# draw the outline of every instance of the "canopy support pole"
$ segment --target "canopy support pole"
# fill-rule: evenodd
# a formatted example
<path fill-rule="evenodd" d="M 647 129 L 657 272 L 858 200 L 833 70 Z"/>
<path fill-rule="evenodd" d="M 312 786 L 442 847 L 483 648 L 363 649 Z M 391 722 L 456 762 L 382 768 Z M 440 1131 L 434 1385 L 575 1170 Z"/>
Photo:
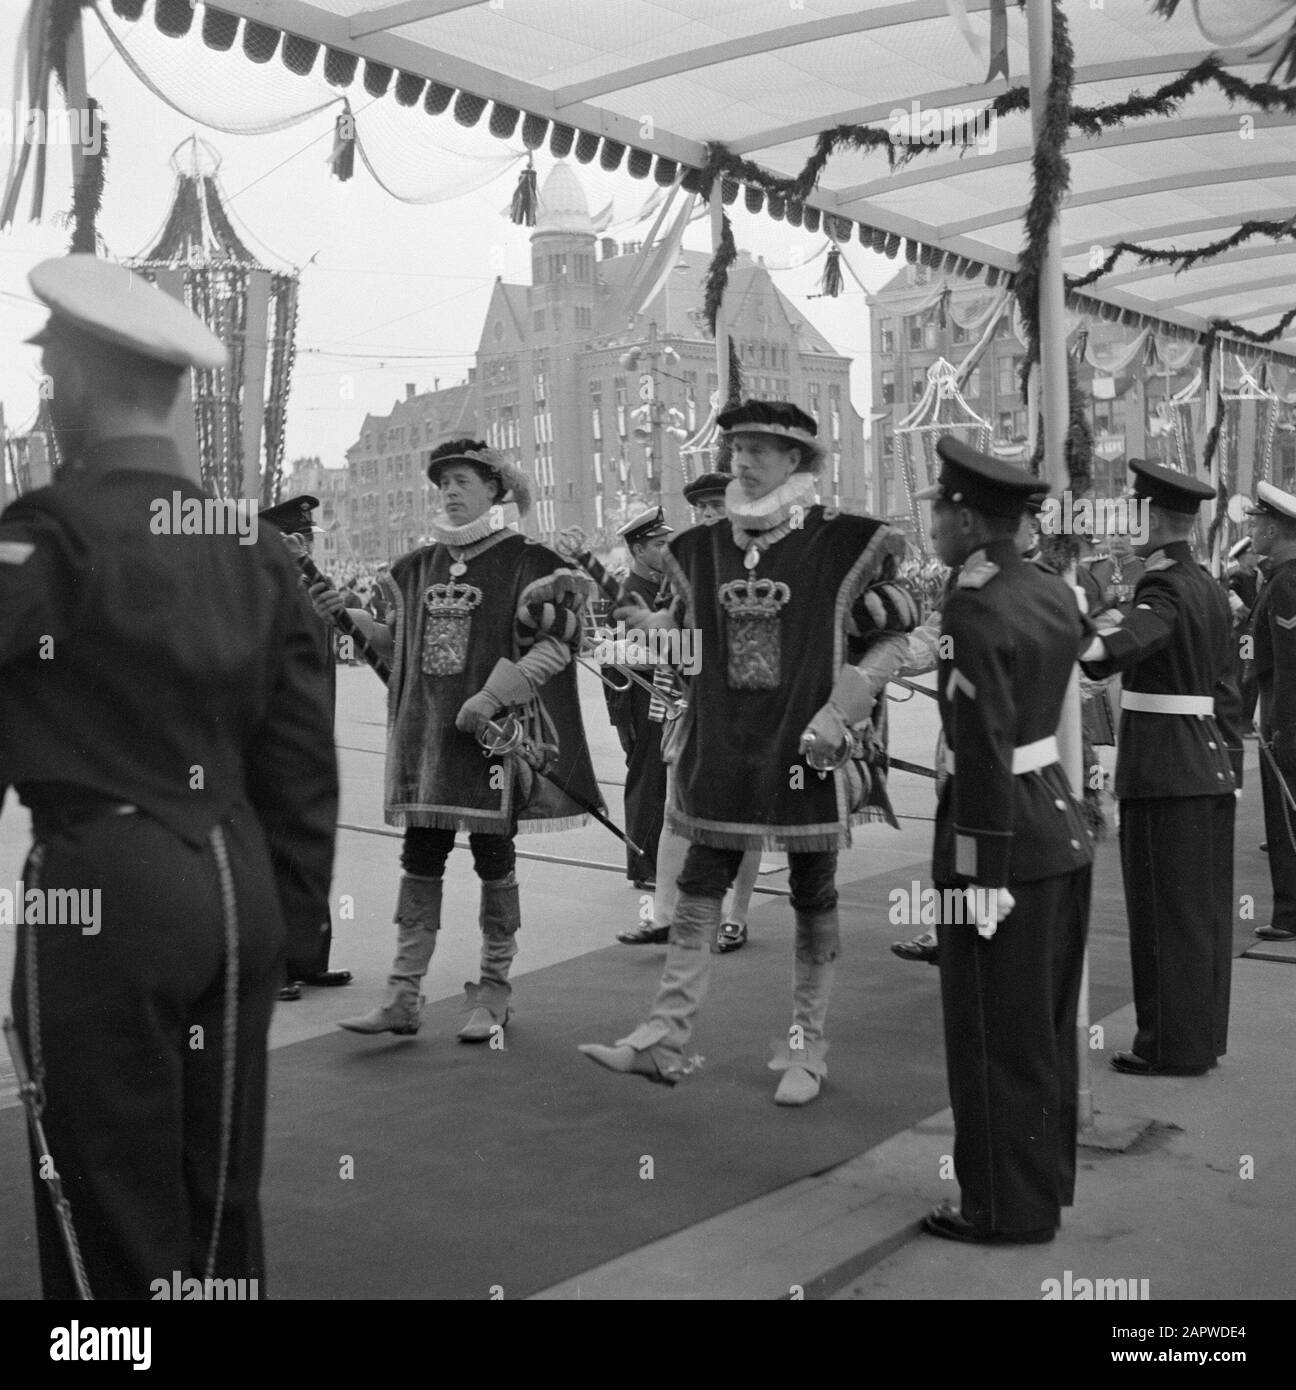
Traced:
<path fill-rule="evenodd" d="M 1038 397 L 1044 444 L 1042 474 L 1056 496 L 1069 487 L 1065 448 L 1069 409 L 1065 331 L 1065 299 L 1062 264 L 1060 219 L 1056 215 L 1049 226 L 1039 277 L 1039 332 Z M 1052 0 L 1027 0 L 1030 104 L 1034 140 L 1042 140 L 1052 72 L 1053 32 Z M 1078 667 L 1073 665 L 1057 734 L 1062 763 L 1074 795 L 1083 798 L 1086 771 L 1083 767 Z M 1077 1015 L 1078 1083 L 1078 1124 L 1081 1129 L 1092 1127 L 1094 1116 L 1089 1060 L 1090 1015 L 1088 953 L 1086 949 Z M 1066 576 L 1073 585 L 1077 581 L 1073 565 Z"/>

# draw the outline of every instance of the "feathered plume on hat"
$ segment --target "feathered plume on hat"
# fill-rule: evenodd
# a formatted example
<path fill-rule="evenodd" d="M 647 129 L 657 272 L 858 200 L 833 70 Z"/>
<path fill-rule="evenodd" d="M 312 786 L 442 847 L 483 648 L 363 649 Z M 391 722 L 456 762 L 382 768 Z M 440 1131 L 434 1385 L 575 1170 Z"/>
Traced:
<path fill-rule="evenodd" d="M 517 505 L 520 516 L 524 516 L 530 511 L 532 500 L 529 481 L 523 471 L 483 441 L 459 438 L 440 445 L 429 456 L 427 476 L 438 487 L 442 471 L 451 463 L 462 462 L 473 466 L 484 478 L 498 481 L 506 491 L 500 501 L 509 500 Z"/>
<path fill-rule="evenodd" d="M 802 471 L 819 472 L 826 456 L 826 448 L 817 437 L 817 424 L 809 414 L 790 402 L 749 399 L 738 406 L 727 409 L 718 415 L 717 422 L 727 437 L 742 433 L 762 433 L 782 438 L 803 448 Z"/>

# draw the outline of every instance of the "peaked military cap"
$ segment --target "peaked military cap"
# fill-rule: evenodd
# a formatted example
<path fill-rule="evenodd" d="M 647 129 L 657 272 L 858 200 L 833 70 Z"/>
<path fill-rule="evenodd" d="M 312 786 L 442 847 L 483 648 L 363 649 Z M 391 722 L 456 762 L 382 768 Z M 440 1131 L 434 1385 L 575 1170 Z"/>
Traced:
<path fill-rule="evenodd" d="M 700 505 L 704 499 L 723 495 L 732 479 L 732 473 L 711 472 L 702 475 L 686 485 L 683 489 L 683 496 L 693 506 Z"/>
<path fill-rule="evenodd" d="M 26 341 L 43 347 L 68 330 L 180 369 L 189 367 L 211 369 L 227 365 L 225 345 L 183 304 L 125 266 L 89 254 L 80 253 L 41 262 L 28 273 L 34 295 L 52 311 L 45 326 Z"/>
<path fill-rule="evenodd" d="M 1135 497 L 1148 500 L 1151 504 L 1173 512 L 1192 515 L 1196 513 L 1202 502 L 1214 497 L 1217 491 L 1210 483 L 1201 481 L 1183 472 L 1137 458 L 1129 459 L 1129 468 L 1134 474 L 1133 490 Z"/>
<path fill-rule="evenodd" d="M 772 435 L 802 446 L 805 453 L 805 461 L 814 472 L 820 467 L 827 451 L 817 437 L 818 427 L 813 417 L 790 402 L 749 399 L 739 406 L 726 409 L 717 416 L 717 423 L 726 436 L 742 433 L 760 433 Z"/>
<path fill-rule="evenodd" d="M 1296 495 L 1284 491 L 1267 482 L 1262 481 L 1257 484 L 1257 498 L 1247 506 L 1248 516 L 1264 515 L 1275 516 L 1287 519 L 1296 519 Z"/>
<path fill-rule="evenodd" d="M 937 441 L 936 450 L 942 462 L 938 482 L 914 494 L 916 500 L 949 501 L 989 515 L 1007 517 L 1018 516 L 1036 501 L 1041 508 L 1051 486 L 1024 469 L 989 455 L 983 454 L 951 435 L 944 435 Z"/>
<path fill-rule="evenodd" d="M 286 534 L 310 534 L 314 528 L 312 513 L 320 504 L 318 498 L 308 494 L 303 494 L 280 502 L 259 512 L 259 519 L 270 523 Z"/>
<path fill-rule="evenodd" d="M 657 506 L 638 514 L 619 528 L 617 534 L 627 545 L 646 541 L 673 533 L 673 528 L 666 523 L 661 507 Z"/>

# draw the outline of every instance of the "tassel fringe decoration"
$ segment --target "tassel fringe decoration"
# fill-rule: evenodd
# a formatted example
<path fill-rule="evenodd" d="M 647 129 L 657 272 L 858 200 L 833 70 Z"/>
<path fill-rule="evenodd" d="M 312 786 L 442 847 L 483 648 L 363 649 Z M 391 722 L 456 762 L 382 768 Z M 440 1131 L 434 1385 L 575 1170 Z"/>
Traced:
<path fill-rule="evenodd" d="M 511 201 L 510 215 L 512 222 L 518 225 L 535 226 L 538 200 L 537 177 L 532 160 L 528 158 L 527 166 L 521 173 Z"/>
<path fill-rule="evenodd" d="M 349 181 L 353 177 L 355 161 L 355 122 L 349 103 L 344 101 L 344 110 L 336 117 L 333 148 L 329 160 L 332 175 L 341 182 Z"/>
<path fill-rule="evenodd" d="M 841 249 L 835 242 L 828 251 L 821 280 L 821 294 L 827 297 L 838 297 L 843 287 L 843 279 L 841 267 Z"/>

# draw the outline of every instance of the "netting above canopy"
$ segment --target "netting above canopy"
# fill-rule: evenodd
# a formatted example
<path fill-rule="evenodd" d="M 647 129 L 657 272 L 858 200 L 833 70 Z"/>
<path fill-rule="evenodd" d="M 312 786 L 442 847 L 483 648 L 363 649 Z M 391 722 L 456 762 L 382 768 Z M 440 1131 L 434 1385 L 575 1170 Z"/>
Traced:
<path fill-rule="evenodd" d="M 279 65 L 307 80 L 402 104 L 472 127 L 488 115 L 491 132 L 533 148 L 550 139 L 554 151 L 667 184 L 683 169 L 689 191 L 723 150 L 727 196 L 814 232 L 821 221 L 888 254 L 986 275 L 988 285 L 1018 270 L 1035 148 L 1028 103 L 1017 99 L 1029 67 L 1024 14 L 1000 0 L 816 0 L 813 9 L 776 0 L 721 6 L 714 0 L 507 0 L 227 0 L 198 14 L 188 0 L 110 0 L 129 24 L 149 15 L 163 35 L 227 49 L 237 44 L 264 76 Z M 1282 0 L 1194 0 L 1168 13 L 1145 2 L 1066 7 L 1077 110 L 1108 112 L 1138 96 L 1174 88 L 1170 121 L 1164 102 L 1075 129 L 1068 145 L 1071 192 L 1061 212 L 1065 269 L 1078 277 L 1121 240 L 1159 248 L 1218 236 L 1249 218 L 1287 220 L 1296 201 L 1296 169 L 1289 157 L 1290 111 L 1270 76 L 1292 43 L 1292 4 Z M 1280 231 L 1221 266 L 1204 261 L 1183 272 L 1169 297 L 1161 284 L 1173 266 L 1116 264 L 1084 296 L 1135 328 L 1155 319 L 1201 336 L 1215 317 L 1265 330 L 1290 307 L 1279 280 L 1296 254 L 1295 238 Z M 774 187 L 802 178 L 837 131 L 866 134 L 835 146 L 795 196 Z M 1296 320 L 1251 355 L 1296 353 Z M 967 141 L 928 140 L 929 116 L 941 130 L 949 113 Z"/>

